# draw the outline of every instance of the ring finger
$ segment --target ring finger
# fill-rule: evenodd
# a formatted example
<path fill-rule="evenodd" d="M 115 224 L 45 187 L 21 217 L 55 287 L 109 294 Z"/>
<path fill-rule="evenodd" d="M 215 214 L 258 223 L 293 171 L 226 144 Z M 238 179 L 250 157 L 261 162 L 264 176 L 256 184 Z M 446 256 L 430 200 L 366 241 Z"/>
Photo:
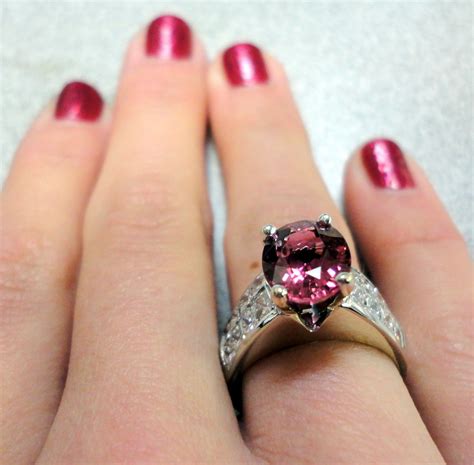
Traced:
<path fill-rule="evenodd" d="M 311 444 L 315 462 L 353 463 L 355 454 L 363 454 L 366 463 L 380 463 L 388 457 L 395 463 L 442 463 L 442 458 L 430 437 L 393 363 L 386 357 L 371 348 L 335 341 L 302 346 L 276 354 L 261 361 L 249 369 L 244 378 L 244 433 L 254 453 L 270 461 L 282 461 L 282 456 L 292 463 L 307 462 L 307 444 Z M 281 225 L 295 220 L 315 218 L 321 211 L 330 213 L 338 229 L 350 239 L 348 230 L 314 166 L 308 141 L 281 66 L 269 56 L 262 56 L 258 49 L 248 44 L 241 44 L 226 51 L 211 67 L 209 81 L 211 124 L 222 162 L 227 187 L 228 213 L 226 247 L 232 299 L 236 301 L 246 286 L 258 272 L 260 250 L 257 238 L 260 227 L 267 223 Z"/>

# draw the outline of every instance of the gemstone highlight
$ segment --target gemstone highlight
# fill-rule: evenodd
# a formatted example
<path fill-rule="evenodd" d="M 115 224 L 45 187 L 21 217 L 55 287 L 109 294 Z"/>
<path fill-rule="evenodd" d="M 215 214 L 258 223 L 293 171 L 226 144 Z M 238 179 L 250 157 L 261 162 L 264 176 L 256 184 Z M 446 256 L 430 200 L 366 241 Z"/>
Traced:
<path fill-rule="evenodd" d="M 286 225 L 278 229 L 275 234 L 266 237 L 262 257 L 262 266 L 265 277 L 270 286 L 281 285 L 288 290 L 288 305 L 297 312 L 313 307 L 334 297 L 340 292 L 335 277 L 341 272 L 350 271 L 351 259 L 349 247 L 341 234 L 334 227 L 320 227 L 317 222 L 305 220 Z"/>

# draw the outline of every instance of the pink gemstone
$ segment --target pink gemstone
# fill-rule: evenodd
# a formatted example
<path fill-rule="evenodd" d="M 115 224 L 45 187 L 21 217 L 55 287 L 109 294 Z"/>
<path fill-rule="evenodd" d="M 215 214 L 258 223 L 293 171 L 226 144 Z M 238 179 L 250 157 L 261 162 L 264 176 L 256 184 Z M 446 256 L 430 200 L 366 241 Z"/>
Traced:
<path fill-rule="evenodd" d="M 300 221 L 283 226 L 278 229 L 275 235 L 266 239 L 262 259 L 262 264 L 265 277 L 270 286 L 278 284 L 284 286 L 288 292 L 288 304 L 296 311 L 312 307 L 333 297 L 339 293 L 339 288 L 335 279 L 340 272 L 350 271 L 351 259 L 349 248 L 345 240 L 339 232 L 333 227 L 321 228 L 314 222 L 308 221 Z"/>

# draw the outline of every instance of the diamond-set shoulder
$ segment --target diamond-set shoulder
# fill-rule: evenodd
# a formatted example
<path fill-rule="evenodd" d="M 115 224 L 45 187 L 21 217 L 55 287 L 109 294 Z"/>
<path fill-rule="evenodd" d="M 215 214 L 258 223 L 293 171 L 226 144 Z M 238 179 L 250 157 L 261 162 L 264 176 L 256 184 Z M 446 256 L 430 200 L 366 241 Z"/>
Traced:
<path fill-rule="evenodd" d="M 255 334 L 262 322 L 277 316 L 280 312 L 273 303 L 267 288 L 265 279 L 263 273 L 257 276 L 243 294 L 233 311 L 231 317 L 224 330 L 220 344 L 220 350 L 222 363 L 226 367 L 232 363 L 243 342 Z"/>
<path fill-rule="evenodd" d="M 382 296 L 376 287 L 364 274 L 353 268 L 352 269 L 352 274 L 354 278 L 354 288 L 350 294 L 341 301 L 340 306 L 354 309 L 359 313 L 366 317 L 380 329 L 385 332 L 402 348 L 405 346 L 405 339 L 404 334 L 399 323 L 388 307 Z"/>
<path fill-rule="evenodd" d="M 259 274 L 244 293 L 234 309 L 231 317 L 225 328 L 220 341 L 220 355 L 224 369 L 232 371 L 232 367 L 245 349 L 246 342 L 254 336 L 262 326 L 281 314 L 281 310 L 276 307 L 272 301 L 268 285 L 263 274 Z M 364 274 L 352 268 L 352 272 L 354 279 L 354 287 L 351 293 L 340 301 L 339 306 L 355 310 L 359 314 L 366 318 L 383 332 L 393 339 L 396 344 L 403 348 L 405 344 L 405 338 L 399 323 L 389 309 L 385 301 L 376 287 Z"/>

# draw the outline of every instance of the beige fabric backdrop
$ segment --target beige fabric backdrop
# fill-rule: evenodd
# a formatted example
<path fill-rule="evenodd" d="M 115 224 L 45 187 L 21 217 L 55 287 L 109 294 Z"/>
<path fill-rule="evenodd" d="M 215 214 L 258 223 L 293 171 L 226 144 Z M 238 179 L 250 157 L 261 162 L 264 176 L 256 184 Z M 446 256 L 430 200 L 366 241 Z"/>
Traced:
<path fill-rule="evenodd" d="M 186 18 L 203 39 L 211 57 L 234 41 L 253 41 L 273 53 L 285 64 L 321 169 L 333 195 L 340 201 L 343 165 L 352 150 L 369 137 L 383 135 L 394 138 L 424 167 L 444 202 L 473 250 L 472 220 L 473 106 L 473 58 L 472 39 L 473 17 L 471 2 L 306 2 L 227 2 L 11 1 L 4 1 L 2 9 L 1 74 L 1 176 L 4 177 L 15 148 L 28 125 L 41 106 L 57 92 L 66 80 L 85 79 L 98 86 L 110 101 L 113 97 L 123 52 L 131 35 L 154 16 L 164 12 L 173 12 Z M 210 191 L 216 216 L 216 259 L 221 321 L 227 311 L 224 263 L 220 245 L 225 215 L 223 192 L 213 147 L 209 146 Z"/>

